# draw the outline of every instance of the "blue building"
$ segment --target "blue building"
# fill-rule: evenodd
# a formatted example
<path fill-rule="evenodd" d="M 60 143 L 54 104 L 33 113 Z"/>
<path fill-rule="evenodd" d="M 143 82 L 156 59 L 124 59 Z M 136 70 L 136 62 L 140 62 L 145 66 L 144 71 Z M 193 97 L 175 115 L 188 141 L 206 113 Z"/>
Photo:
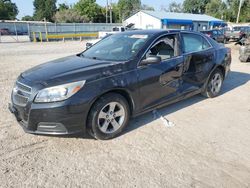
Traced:
<path fill-rule="evenodd" d="M 203 14 L 178 13 L 169 12 L 161 11 L 145 11 L 143 10 L 136 13 L 128 18 L 124 21 L 126 25 L 130 24 L 134 24 L 135 29 L 136 28 L 145 29 L 182 29 L 199 31 L 204 30 L 210 29 L 218 27 L 225 27 L 227 24 L 222 20 Z"/>

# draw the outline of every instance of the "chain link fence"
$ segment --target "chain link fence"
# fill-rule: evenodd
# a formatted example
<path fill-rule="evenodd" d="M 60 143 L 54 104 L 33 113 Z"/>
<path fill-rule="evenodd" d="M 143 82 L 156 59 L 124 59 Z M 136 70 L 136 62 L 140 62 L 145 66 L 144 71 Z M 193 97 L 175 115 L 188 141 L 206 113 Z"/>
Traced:
<path fill-rule="evenodd" d="M 106 23 L 59 23 L 37 22 L 18 22 L 20 21 L 2 22 L 0 20 L 0 42 L 4 42 L 3 38 L 9 37 L 8 38 L 13 40 L 13 42 L 19 42 L 22 37 L 19 35 L 25 35 L 28 41 L 35 41 L 33 42 L 41 41 L 45 41 L 71 39 L 94 38 L 98 37 L 98 31 L 111 31 L 113 27 L 118 27 L 123 25 L 120 23 L 112 23 L 114 24 Z"/>

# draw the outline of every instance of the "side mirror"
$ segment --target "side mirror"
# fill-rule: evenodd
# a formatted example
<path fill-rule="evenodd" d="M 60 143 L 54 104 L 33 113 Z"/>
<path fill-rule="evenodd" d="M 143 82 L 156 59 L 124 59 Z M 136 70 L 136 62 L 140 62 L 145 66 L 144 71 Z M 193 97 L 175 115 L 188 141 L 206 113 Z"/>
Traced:
<path fill-rule="evenodd" d="M 162 60 L 160 56 L 150 56 L 146 58 L 147 59 L 142 60 L 140 64 L 143 65 L 155 64 L 159 64 Z"/>

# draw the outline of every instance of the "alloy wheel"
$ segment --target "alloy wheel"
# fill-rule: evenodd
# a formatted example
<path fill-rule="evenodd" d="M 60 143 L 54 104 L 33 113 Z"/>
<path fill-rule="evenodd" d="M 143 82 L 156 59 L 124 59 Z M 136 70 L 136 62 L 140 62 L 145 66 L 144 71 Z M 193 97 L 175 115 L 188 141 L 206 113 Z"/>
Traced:
<path fill-rule="evenodd" d="M 119 103 L 117 102 L 111 102 L 107 104 L 101 109 L 101 110 L 98 115 L 98 126 L 100 130 L 104 133 L 109 134 L 113 133 L 119 129 L 123 124 L 125 120 L 125 115 L 126 115 L 124 107 Z"/>
<path fill-rule="evenodd" d="M 214 74 L 210 82 L 210 86 L 211 92 L 215 95 L 217 95 L 220 91 L 222 84 L 222 78 L 221 74 L 217 73 L 215 74 Z"/>

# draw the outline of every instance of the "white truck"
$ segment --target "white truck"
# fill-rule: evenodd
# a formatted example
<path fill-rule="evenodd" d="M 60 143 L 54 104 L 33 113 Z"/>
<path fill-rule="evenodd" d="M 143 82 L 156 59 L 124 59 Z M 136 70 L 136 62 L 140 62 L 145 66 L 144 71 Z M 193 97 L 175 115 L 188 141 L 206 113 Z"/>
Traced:
<path fill-rule="evenodd" d="M 113 26 L 112 31 L 101 31 L 98 33 L 98 37 L 101 38 L 105 37 L 107 34 L 113 34 L 126 31 L 127 29 L 125 27 L 121 26 L 119 27 L 114 27 Z"/>

